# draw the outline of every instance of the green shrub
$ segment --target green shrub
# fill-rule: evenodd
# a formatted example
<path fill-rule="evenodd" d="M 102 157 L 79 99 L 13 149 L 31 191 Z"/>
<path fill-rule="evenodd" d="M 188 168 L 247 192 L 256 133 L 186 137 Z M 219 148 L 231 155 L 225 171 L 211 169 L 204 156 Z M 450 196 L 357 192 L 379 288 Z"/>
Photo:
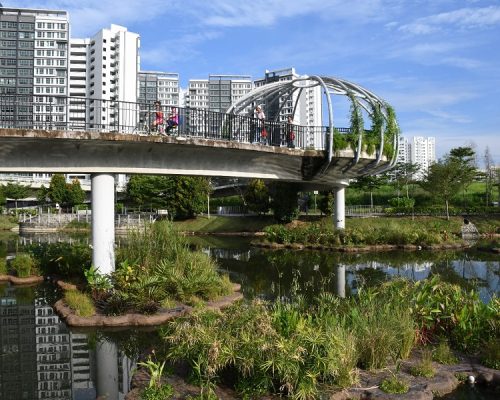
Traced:
<path fill-rule="evenodd" d="M 171 385 L 167 384 L 164 384 L 157 387 L 148 387 L 144 389 L 140 396 L 141 400 L 167 400 L 173 398 L 174 391 Z"/>
<path fill-rule="evenodd" d="M 7 275 L 8 272 L 7 267 L 7 263 L 5 258 L 1 257 L 0 260 L 0 275 Z"/>
<path fill-rule="evenodd" d="M 83 317 L 87 317 L 91 316 L 95 314 L 95 309 L 93 305 L 92 301 L 88 295 L 84 293 L 80 292 L 76 290 L 70 290 L 65 292 L 64 299 L 67 305 L 75 311 L 75 314 Z"/>
<path fill-rule="evenodd" d="M 80 244 L 71 244 L 61 242 L 61 243 L 33 245 L 28 249 L 36 261 L 38 268 L 42 271 L 44 275 L 58 275 L 64 277 L 71 278 L 84 279 L 84 270 L 89 270 L 91 263 L 91 250 L 88 246 Z"/>
<path fill-rule="evenodd" d="M 492 338 L 484 343 L 481 350 L 481 362 L 487 367 L 495 369 L 500 370 L 500 340 L 497 336 L 496 338 Z"/>
<path fill-rule="evenodd" d="M 438 275 L 431 278 L 415 283 L 412 311 L 425 341 L 430 340 L 429 336 L 447 337 L 455 347 L 461 350 L 470 352 L 476 350 L 483 340 L 498 334 L 500 330 L 500 302 L 494 299 L 488 304 L 483 303 L 475 290 L 467 291 L 459 286 L 442 281 Z"/>
<path fill-rule="evenodd" d="M 35 262 L 29 253 L 18 253 L 15 258 L 11 260 L 10 265 L 15 272 L 18 277 L 23 278 L 28 277 L 36 273 Z"/>

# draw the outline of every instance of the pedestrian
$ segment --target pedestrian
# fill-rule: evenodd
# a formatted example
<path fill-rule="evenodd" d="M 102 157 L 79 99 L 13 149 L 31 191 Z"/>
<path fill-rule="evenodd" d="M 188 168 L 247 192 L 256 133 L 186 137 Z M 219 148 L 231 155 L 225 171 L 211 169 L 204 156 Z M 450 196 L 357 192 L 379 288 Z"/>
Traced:
<path fill-rule="evenodd" d="M 259 138 L 260 136 L 260 142 L 262 143 L 266 143 L 267 141 L 267 136 L 268 136 L 265 124 L 265 119 L 266 117 L 264 111 L 263 111 L 261 106 L 256 106 L 254 114 L 257 121 L 256 137 Z"/>
<path fill-rule="evenodd" d="M 160 131 L 164 121 L 164 114 L 162 110 L 160 101 L 155 101 L 154 104 L 154 119 L 152 125 L 152 130 L 153 132 Z"/>
<path fill-rule="evenodd" d="M 290 148 L 295 148 L 295 133 L 296 127 L 292 115 L 287 116 L 287 130 L 286 137 L 287 147 Z"/>
<path fill-rule="evenodd" d="M 167 125 L 166 132 L 168 133 L 176 127 L 178 126 L 179 122 L 179 118 L 176 107 L 172 107 L 171 112 L 167 120 Z"/>

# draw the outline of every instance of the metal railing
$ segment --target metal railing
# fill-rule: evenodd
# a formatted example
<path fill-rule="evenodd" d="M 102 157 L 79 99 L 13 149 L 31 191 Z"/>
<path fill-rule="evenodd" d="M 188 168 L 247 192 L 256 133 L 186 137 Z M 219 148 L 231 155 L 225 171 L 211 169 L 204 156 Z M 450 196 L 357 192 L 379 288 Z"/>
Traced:
<path fill-rule="evenodd" d="M 79 97 L 32 95 L 6 95 L 0 97 L 0 128 L 109 132 L 145 135 L 171 135 L 188 137 L 262 144 L 283 147 L 312 148 L 322 150 L 326 148 L 328 128 L 323 126 L 306 126 L 270 121 L 261 121 L 250 116 L 235 115 L 188 107 L 164 106 L 157 108 L 149 104 Z M 349 133 L 349 128 L 336 128 L 341 133 Z"/>

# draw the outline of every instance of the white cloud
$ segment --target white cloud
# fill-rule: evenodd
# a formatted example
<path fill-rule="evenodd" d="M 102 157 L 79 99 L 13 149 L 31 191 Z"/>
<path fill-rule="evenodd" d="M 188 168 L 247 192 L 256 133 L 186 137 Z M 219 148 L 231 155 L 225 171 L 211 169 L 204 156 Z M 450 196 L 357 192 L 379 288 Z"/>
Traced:
<path fill-rule="evenodd" d="M 146 6 L 144 1 L 140 0 L 82 0 L 78 1 L 70 0 L 49 0 L 45 1 L 35 0 L 30 1 L 22 0 L 14 2 L 8 1 L 3 1 L 4 7 L 16 7 L 42 9 L 64 10 L 68 11 L 72 33 L 72 37 L 87 37 L 92 35 L 101 29 L 107 27 L 112 23 L 126 25 L 138 21 L 150 21 L 160 16 L 170 8 L 174 1 L 162 0 L 148 0 Z"/>
<path fill-rule="evenodd" d="M 464 29 L 484 28 L 500 24 L 500 6 L 490 6 L 481 8 L 464 8 L 420 18 L 411 23 L 399 26 L 400 31 L 416 35 L 435 33 L 436 32 L 445 29 L 449 26 Z"/>

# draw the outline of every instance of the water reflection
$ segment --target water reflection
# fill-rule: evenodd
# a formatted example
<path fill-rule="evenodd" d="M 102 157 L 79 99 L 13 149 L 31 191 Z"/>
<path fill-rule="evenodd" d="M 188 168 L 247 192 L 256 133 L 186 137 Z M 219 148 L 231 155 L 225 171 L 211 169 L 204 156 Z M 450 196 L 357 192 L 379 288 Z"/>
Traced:
<path fill-rule="evenodd" d="M 89 334 L 69 330 L 50 306 L 58 295 L 51 286 L 27 287 L 15 287 L 0 284 L 0 315 L 1 319 L 0 338 L 1 353 L 0 358 L 0 398 L 12 400 L 27 399 L 62 399 L 89 400 L 101 395 L 110 400 L 123 398 L 129 390 L 130 374 L 133 362 L 113 342 L 102 340 L 94 346 L 89 345 Z"/>
<path fill-rule="evenodd" d="M 477 289 L 483 301 L 488 301 L 494 294 L 498 295 L 500 287 L 500 263 L 497 255 L 468 250 L 464 251 L 454 251 L 432 252 L 427 251 L 411 252 L 398 251 L 378 253 L 361 253 L 355 254 L 311 251 L 271 250 L 252 248 L 247 240 L 230 239 L 228 247 L 222 247 L 220 240 L 204 242 L 204 238 L 196 238 L 193 243 L 218 260 L 222 270 L 230 275 L 232 279 L 242 284 L 242 289 L 246 297 L 257 297 L 270 298 L 292 294 L 298 291 L 307 296 L 313 295 L 320 290 L 328 290 L 340 296 L 349 295 L 356 292 L 361 285 L 375 286 L 394 277 L 402 277 L 413 280 L 421 280 L 436 274 L 441 275 L 445 281 L 458 284 L 467 289 Z"/>
<path fill-rule="evenodd" d="M 53 287 L 44 285 L 32 288 L 8 286 L 0 283 L 0 398 L 12 400 L 41 398 L 87 400 L 102 396 L 110 400 L 122 399 L 129 390 L 131 372 L 139 355 L 159 346 L 158 336 L 153 331 L 127 330 L 119 332 L 87 331 L 68 329 L 50 307 L 61 294 Z M 291 296 L 298 292 L 310 297 L 320 290 L 327 290 L 344 297 L 356 292 L 361 285 L 373 286 L 397 276 L 419 280 L 438 273 L 446 280 L 468 288 L 477 288 L 482 299 L 486 301 L 499 292 L 500 269 L 498 256 L 470 251 L 464 252 L 401 252 L 358 254 L 284 250 L 274 251 L 252 248 L 249 240 L 232 238 L 190 238 L 193 246 L 201 249 L 217 259 L 221 269 L 230 275 L 233 280 L 242 284 L 242 291 L 247 298 L 258 297 L 271 299 L 280 296 Z M 0 258 L 16 252 L 26 244 L 63 241 L 88 244 L 88 236 L 42 235 L 23 237 L 9 234 L 7 238 L 0 238 Z"/>

